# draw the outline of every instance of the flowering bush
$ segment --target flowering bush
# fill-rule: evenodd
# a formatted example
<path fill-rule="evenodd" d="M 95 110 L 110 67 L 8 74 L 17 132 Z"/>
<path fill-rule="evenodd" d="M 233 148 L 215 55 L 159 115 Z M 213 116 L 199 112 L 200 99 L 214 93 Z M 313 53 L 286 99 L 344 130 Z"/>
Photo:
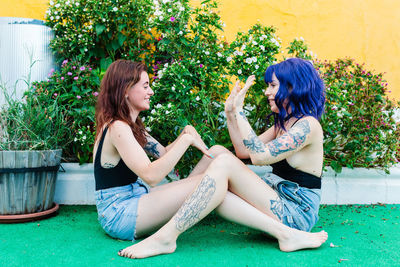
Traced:
<path fill-rule="evenodd" d="M 331 166 L 336 171 L 340 172 L 342 166 L 353 167 L 365 167 L 370 168 L 379 166 L 386 170 L 393 164 L 397 162 L 396 156 L 400 143 L 400 127 L 396 125 L 399 121 L 395 116 L 394 103 L 385 96 L 387 85 L 382 73 L 375 74 L 365 69 L 363 65 L 357 64 L 353 59 L 339 59 L 333 62 L 318 62 L 327 90 L 326 112 L 322 121 L 325 137 L 324 143 L 325 163 Z"/>
<path fill-rule="evenodd" d="M 221 144 L 232 149 L 227 129 L 224 111 L 224 103 L 233 80 L 238 79 L 244 81 L 248 75 L 255 74 L 257 79 L 246 99 L 245 108 L 248 118 L 258 134 L 273 123 L 265 118 L 271 112 L 264 95 L 265 84 L 263 80 L 265 69 L 282 57 L 281 40 L 276 36 L 274 28 L 256 24 L 247 31 L 238 33 L 231 45 L 224 41 L 222 34 L 224 25 L 217 13 L 217 1 L 205 0 L 197 7 L 189 6 L 189 0 L 172 1 L 168 0 L 52 0 L 45 21 L 55 31 L 55 37 L 50 44 L 62 64 L 60 70 L 53 73 L 47 82 L 37 83 L 37 96 L 45 99 L 57 99 L 58 103 L 68 107 L 67 118 L 74 135 L 67 153 L 71 158 L 76 157 L 82 162 L 89 161 L 94 138 L 94 105 L 99 84 L 99 78 L 112 61 L 121 58 L 146 62 L 155 94 L 152 99 L 153 107 L 142 115 L 149 133 L 166 145 L 175 138 L 187 124 L 193 125 L 202 136 L 208 145 Z M 393 103 L 384 97 L 385 89 L 381 75 L 366 74 L 351 62 L 342 59 L 342 63 L 314 62 L 321 72 L 328 89 L 327 112 L 322 121 L 325 132 L 326 163 L 331 165 L 338 172 L 342 166 L 355 167 L 369 167 L 378 165 L 386 169 L 393 161 L 394 151 L 398 150 L 394 137 L 399 131 L 393 120 Z M 316 57 L 308 49 L 302 37 L 289 43 L 289 54 L 310 60 Z M 199 151 L 190 149 L 178 167 L 185 176 L 202 155 Z M 363 99 L 368 99 L 366 106 Z"/>
<path fill-rule="evenodd" d="M 74 133 L 72 141 L 70 136 L 65 136 L 63 141 L 65 145 L 64 148 L 64 157 L 68 160 L 72 161 L 77 160 L 82 163 L 90 161 L 92 154 L 94 140 L 95 122 L 95 104 L 100 82 L 98 70 L 94 70 L 88 65 L 82 65 L 76 61 L 64 60 L 59 71 L 52 71 L 47 81 L 37 82 L 33 84 L 35 96 L 43 103 L 48 103 L 55 100 L 59 106 L 67 107 L 64 112 L 66 123 L 66 127 L 70 128 Z"/>

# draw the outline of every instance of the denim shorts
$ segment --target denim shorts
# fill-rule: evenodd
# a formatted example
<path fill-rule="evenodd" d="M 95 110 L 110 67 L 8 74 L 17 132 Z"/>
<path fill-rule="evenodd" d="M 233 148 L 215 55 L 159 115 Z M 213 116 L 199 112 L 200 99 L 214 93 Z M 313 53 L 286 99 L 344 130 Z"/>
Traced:
<path fill-rule="evenodd" d="M 311 189 L 299 186 L 297 183 L 286 180 L 272 173 L 272 168 L 268 166 L 259 167 L 261 166 L 247 165 L 253 171 L 275 191 L 282 201 L 282 207 L 279 216 L 284 224 L 292 228 L 309 232 L 319 219 L 318 215 L 320 202 L 321 189 Z"/>
<path fill-rule="evenodd" d="M 141 180 L 137 180 L 137 182 L 124 186 L 110 188 L 95 191 L 95 195 L 96 205 L 98 213 L 98 219 L 105 232 L 112 237 L 124 240 L 135 240 L 135 234 L 138 203 L 141 196 L 148 193 L 150 191 Z"/>

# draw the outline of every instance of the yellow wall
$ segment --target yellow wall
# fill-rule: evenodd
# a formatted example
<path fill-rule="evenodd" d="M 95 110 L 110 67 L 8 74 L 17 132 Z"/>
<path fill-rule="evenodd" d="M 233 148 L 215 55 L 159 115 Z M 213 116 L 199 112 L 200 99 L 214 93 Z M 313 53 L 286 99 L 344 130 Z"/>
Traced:
<path fill-rule="evenodd" d="M 386 72 L 385 77 L 389 83 L 390 96 L 400 101 L 400 30 L 400 1 L 394 0 L 337 0 L 333 1 L 327 0 L 220 0 L 220 15 L 226 24 L 225 35 L 228 41 L 232 41 L 238 30 L 246 30 L 258 20 L 265 25 L 273 25 L 278 29 L 277 34 L 283 41 L 283 47 L 287 46 L 289 41 L 296 37 L 304 37 L 312 51 L 317 54 L 319 59 L 327 59 L 331 60 L 341 57 L 353 57 L 359 62 L 365 62 L 368 68 L 380 72 Z M 25 17 L 43 19 L 48 0 L 0 0 L 0 16 L 19 17 Z M 198 4 L 201 0 L 192 0 L 193 4 Z"/>

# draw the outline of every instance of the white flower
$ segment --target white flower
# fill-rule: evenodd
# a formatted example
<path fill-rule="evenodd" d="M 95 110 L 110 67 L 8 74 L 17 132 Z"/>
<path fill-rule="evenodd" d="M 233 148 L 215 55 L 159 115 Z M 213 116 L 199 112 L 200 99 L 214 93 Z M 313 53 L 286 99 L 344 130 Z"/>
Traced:
<path fill-rule="evenodd" d="M 175 87 L 173 85 L 171 88 L 172 91 L 175 91 Z"/>
<path fill-rule="evenodd" d="M 161 108 L 163 106 L 161 104 L 157 104 L 156 107 L 157 108 Z"/>
<path fill-rule="evenodd" d="M 170 113 L 170 111 L 166 110 L 165 113 L 166 115 Z"/>
<path fill-rule="evenodd" d="M 169 0 L 163 0 L 162 2 L 165 4 L 171 1 Z"/>
<path fill-rule="evenodd" d="M 60 4 L 58 3 L 54 6 L 57 8 L 61 7 L 60 6 Z"/>
<path fill-rule="evenodd" d="M 246 45 L 244 43 L 241 48 L 241 50 L 242 50 L 246 49 Z"/>
<path fill-rule="evenodd" d="M 113 9 L 114 12 L 118 11 L 118 9 L 119 8 L 115 7 Z"/>
<path fill-rule="evenodd" d="M 223 22 L 222 27 L 226 27 L 226 24 L 224 23 Z"/>
<path fill-rule="evenodd" d="M 200 97 L 198 95 L 195 100 L 198 101 L 200 101 Z"/>
<path fill-rule="evenodd" d="M 254 45 L 255 45 L 259 44 L 255 41 L 252 41 L 253 46 Z"/>
<path fill-rule="evenodd" d="M 253 63 L 252 62 L 252 58 L 246 58 L 245 62 L 249 64 Z"/>
<path fill-rule="evenodd" d="M 222 55 L 219 51 L 217 54 L 218 57 L 222 57 Z"/>
<path fill-rule="evenodd" d="M 153 110 L 151 110 L 150 114 L 151 112 L 151 114 L 155 114 L 156 112 L 154 108 Z"/>
<path fill-rule="evenodd" d="M 167 106 L 168 108 L 172 108 L 170 107 L 172 106 L 170 102 Z"/>
<path fill-rule="evenodd" d="M 257 56 L 256 58 L 255 56 L 251 58 L 253 62 L 257 62 Z"/>
<path fill-rule="evenodd" d="M 210 54 L 209 51 L 205 51 L 205 54 L 208 55 Z"/>
<path fill-rule="evenodd" d="M 159 20 L 163 20 L 164 17 L 163 16 L 159 16 Z"/>
<path fill-rule="evenodd" d="M 86 138 L 86 135 L 81 138 L 84 140 L 86 140 L 87 136 Z"/>
<path fill-rule="evenodd" d="M 259 67 L 259 65 L 255 65 L 255 66 L 256 71 Z"/>
<path fill-rule="evenodd" d="M 400 121 L 400 108 L 396 108 L 392 111 L 394 111 L 394 114 L 392 116 L 393 120 L 397 123 L 399 123 Z"/>
<path fill-rule="evenodd" d="M 170 8 L 166 11 L 171 12 L 172 12 L 172 9 Z"/>
<path fill-rule="evenodd" d="M 49 3 L 51 6 L 55 4 L 54 3 L 53 1 L 49 1 L 51 2 Z"/>
<path fill-rule="evenodd" d="M 60 16 L 57 15 L 56 18 L 58 21 L 60 18 Z"/>
<path fill-rule="evenodd" d="M 89 24 L 88 29 L 92 29 L 92 25 L 90 25 Z"/>
<path fill-rule="evenodd" d="M 265 46 L 261 45 L 260 44 L 260 49 L 263 51 L 265 51 Z"/>
<path fill-rule="evenodd" d="M 184 11 L 185 9 L 182 5 L 179 9 L 180 11 Z"/>
<path fill-rule="evenodd" d="M 70 5 L 70 1 L 68 1 L 67 0 L 66 5 Z"/>
<path fill-rule="evenodd" d="M 81 136 L 83 133 L 80 129 L 78 132 Z"/>
<path fill-rule="evenodd" d="M 227 57 L 227 62 L 230 62 L 232 59 L 232 57 Z"/>
<path fill-rule="evenodd" d="M 242 74 L 242 70 L 240 68 L 237 72 L 239 75 Z"/>
<path fill-rule="evenodd" d="M 81 5 L 77 2 L 74 4 L 77 6 Z"/>
<path fill-rule="evenodd" d="M 78 140 L 75 136 L 74 141 L 75 142 L 79 141 Z"/>
<path fill-rule="evenodd" d="M 183 32 L 182 31 L 178 31 L 180 32 L 177 34 L 182 35 L 183 35 Z"/>
<path fill-rule="evenodd" d="M 102 22 L 106 22 L 106 19 L 104 18 L 102 18 Z"/>
<path fill-rule="evenodd" d="M 237 54 L 241 56 L 243 55 L 243 52 L 239 51 Z"/>
<path fill-rule="evenodd" d="M 302 41 L 304 41 L 304 38 L 302 37 L 298 38 Z"/>
<path fill-rule="evenodd" d="M 50 20 L 54 20 L 54 17 L 52 16 L 51 15 Z"/>

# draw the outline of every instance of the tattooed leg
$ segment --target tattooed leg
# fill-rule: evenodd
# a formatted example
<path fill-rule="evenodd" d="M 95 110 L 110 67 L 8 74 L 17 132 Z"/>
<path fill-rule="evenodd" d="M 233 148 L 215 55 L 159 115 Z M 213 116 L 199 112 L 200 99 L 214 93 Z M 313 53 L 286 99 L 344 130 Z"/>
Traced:
<path fill-rule="evenodd" d="M 280 197 L 279 196 L 275 199 L 277 200 L 270 200 L 270 208 L 273 213 L 277 216 L 280 221 L 282 221 L 283 207 L 283 203 Z"/>
<path fill-rule="evenodd" d="M 214 179 L 210 176 L 206 175 L 200 183 L 193 194 L 188 198 L 179 210 L 174 219 L 175 221 L 176 229 L 182 232 L 193 226 L 195 224 L 200 220 L 200 214 L 207 206 L 215 192 L 216 188 L 216 183 Z"/>
<path fill-rule="evenodd" d="M 165 254 L 174 252 L 176 248 L 176 241 L 179 235 L 198 222 L 218 206 L 223 200 L 226 194 L 228 185 L 228 178 L 220 175 L 218 179 L 212 178 L 216 176 L 209 174 L 204 176 L 191 195 L 186 199 L 184 203 L 170 221 L 155 233 L 139 243 L 122 250 L 118 255 L 131 258 L 144 258 L 161 254 Z"/>

